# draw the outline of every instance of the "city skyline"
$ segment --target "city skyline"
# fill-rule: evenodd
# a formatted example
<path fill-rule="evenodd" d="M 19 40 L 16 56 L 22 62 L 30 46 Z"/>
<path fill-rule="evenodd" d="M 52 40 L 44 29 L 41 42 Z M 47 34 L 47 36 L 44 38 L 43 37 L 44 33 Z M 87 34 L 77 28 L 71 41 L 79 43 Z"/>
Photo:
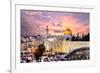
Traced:
<path fill-rule="evenodd" d="M 43 35 L 43 37 L 46 33 L 46 26 L 48 26 L 49 34 L 52 35 L 63 35 L 63 31 L 67 29 L 68 28 L 72 30 L 72 34 L 75 35 L 77 35 L 77 33 L 84 34 L 90 33 L 89 32 L 90 28 L 89 27 L 90 23 L 89 25 L 89 13 L 77 12 L 66 12 L 56 11 L 58 12 L 54 11 L 48 11 L 32 10 L 27 10 L 21 9 L 21 35 Z"/>

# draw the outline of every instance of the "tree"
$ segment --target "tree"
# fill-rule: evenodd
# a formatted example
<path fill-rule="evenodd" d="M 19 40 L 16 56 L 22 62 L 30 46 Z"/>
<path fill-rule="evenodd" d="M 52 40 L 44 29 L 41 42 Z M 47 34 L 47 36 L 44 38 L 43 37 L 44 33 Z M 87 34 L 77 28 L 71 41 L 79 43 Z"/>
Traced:
<path fill-rule="evenodd" d="M 37 61 L 41 60 L 41 56 L 43 55 L 43 52 L 45 52 L 45 48 L 44 44 L 40 44 L 39 46 L 38 44 L 38 49 L 36 51 L 34 55 L 36 60 Z"/>
<path fill-rule="evenodd" d="M 71 40 L 74 41 L 76 40 L 76 37 L 74 36 L 73 35 Z"/>
<path fill-rule="evenodd" d="M 83 33 L 81 38 L 79 35 L 79 33 L 77 33 L 77 36 L 75 36 L 73 35 L 71 40 L 74 41 L 89 41 L 90 39 L 90 34 L 89 33 L 85 35 Z"/>
<path fill-rule="evenodd" d="M 82 41 L 89 41 L 90 39 L 90 34 L 89 33 L 87 34 L 82 36 Z"/>

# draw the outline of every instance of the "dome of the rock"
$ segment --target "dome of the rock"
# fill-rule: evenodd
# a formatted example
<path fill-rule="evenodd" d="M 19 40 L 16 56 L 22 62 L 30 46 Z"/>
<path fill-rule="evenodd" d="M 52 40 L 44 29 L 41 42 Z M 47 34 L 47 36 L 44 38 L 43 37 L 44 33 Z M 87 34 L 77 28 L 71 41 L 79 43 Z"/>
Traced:
<path fill-rule="evenodd" d="M 72 31 L 68 28 L 69 29 L 64 30 L 64 35 L 72 35 Z"/>

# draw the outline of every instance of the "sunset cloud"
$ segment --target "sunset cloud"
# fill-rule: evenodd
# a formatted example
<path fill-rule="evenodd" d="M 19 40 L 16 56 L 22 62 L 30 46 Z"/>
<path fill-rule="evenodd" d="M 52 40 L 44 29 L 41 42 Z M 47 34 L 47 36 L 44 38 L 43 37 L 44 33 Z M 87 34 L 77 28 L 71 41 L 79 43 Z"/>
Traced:
<path fill-rule="evenodd" d="M 62 35 L 64 30 L 68 28 L 72 30 L 73 35 L 76 35 L 77 33 L 86 34 L 89 32 L 89 24 L 90 26 L 89 21 L 89 13 L 75 12 L 59 12 L 47 11 L 43 11 L 27 10 L 21 10 L 21 35 L 36 35 L 40 34 L 41 35 L 45 35 L 46 31 L 45 30 L 47 25 L 49 28 L 49 34 L 52 35 Z"/>

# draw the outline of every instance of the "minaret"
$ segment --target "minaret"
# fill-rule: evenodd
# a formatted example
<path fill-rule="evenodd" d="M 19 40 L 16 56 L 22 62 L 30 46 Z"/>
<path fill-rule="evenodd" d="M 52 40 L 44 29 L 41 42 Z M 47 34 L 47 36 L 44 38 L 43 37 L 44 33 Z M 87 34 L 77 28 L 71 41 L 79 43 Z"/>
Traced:
<path fill-rule="evenodd" d="M 48 37 L 48 26 L 46 26 L 46 33 L 44 41 L 44 44 L 47 49 L 49 48 L 48 43 L 48 39 L 47 41 Z"/>
<path fill-rule="evenodd" d="M 46 26 L 46 39 L 48 36 L 48 26 Z"/>

